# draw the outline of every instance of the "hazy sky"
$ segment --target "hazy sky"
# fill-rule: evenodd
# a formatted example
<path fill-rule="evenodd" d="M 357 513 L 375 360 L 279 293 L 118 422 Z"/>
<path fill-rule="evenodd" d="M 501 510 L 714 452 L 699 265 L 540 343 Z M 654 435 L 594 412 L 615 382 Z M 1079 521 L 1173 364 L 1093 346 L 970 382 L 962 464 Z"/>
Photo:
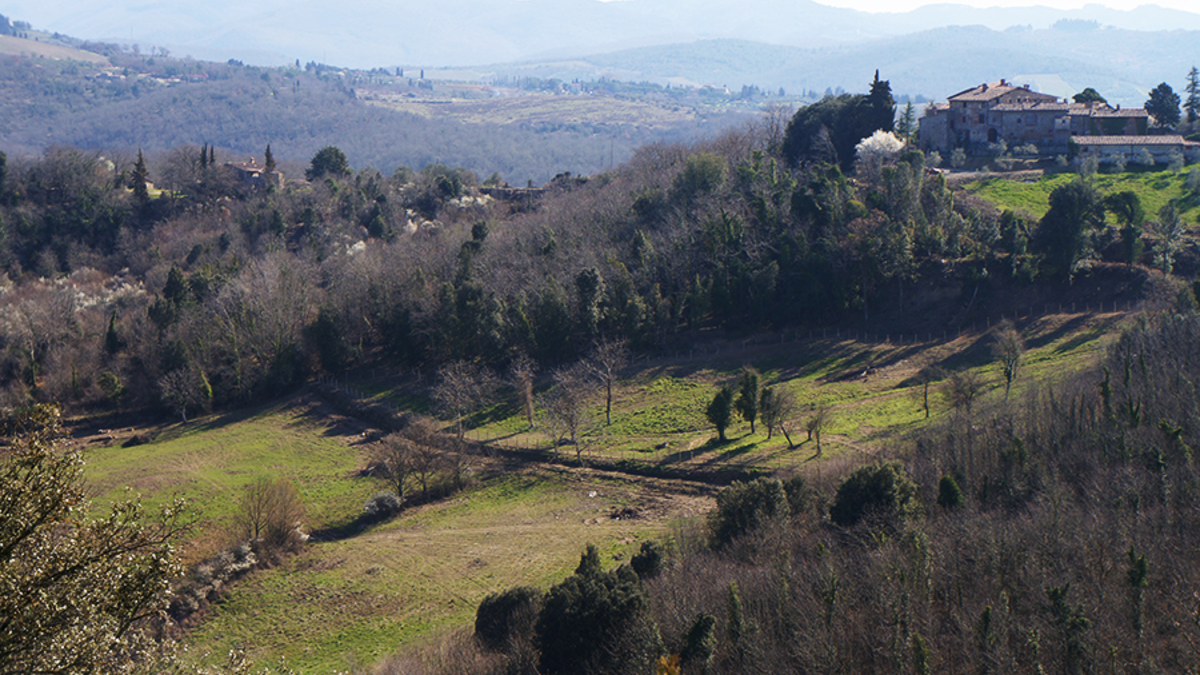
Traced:
<path fill-rule="evenodd" d="M 1019 7 L 1042 6 L 1060 9 L 1078 9 L 1088 4 L 1098 4 L 1115 9 L 1128 10 L 1143 5 L 1152 4 L 1196 13 L 1199 8 L 1196 0 L 1157 0 L 1152 3 L 1141 0 L 1106 0 L 1098 3 L 1081 0 L 949 0 L 953 4 L 959 4 L 982 8 L 993 7 Z M 888 12 L 907 11 L 925 5 L 947 3 L 924 0 L 817 0 L 820 4 L 857 9 L 862 11 L 877 12 Z"/>

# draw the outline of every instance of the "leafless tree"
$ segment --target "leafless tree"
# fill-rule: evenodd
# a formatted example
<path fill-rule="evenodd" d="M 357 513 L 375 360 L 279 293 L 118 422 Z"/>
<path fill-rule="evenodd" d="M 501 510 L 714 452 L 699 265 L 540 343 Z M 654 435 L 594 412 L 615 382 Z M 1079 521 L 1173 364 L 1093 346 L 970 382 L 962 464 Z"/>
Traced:
<path fill-rule="evenodd" d="M 942 386 L 942 394 L 957 413 L 964 413 L 967 417 L 971 415 L 974 403 L 983 390 L 984 382 L 979 374 L 970 370 L 963 370 L 952 373 L 944 382 Z"/>
<path fill-rule="evenodd" d="M 432 393 L 434 399 L 440 408 L 455 420 L 456 438 L 461 442 L 464 437 L 463 419 L 472 412 L 490 403 L 497 384 L 496 379 L 490 370 L 466 361 L 455 361 L 444 366 L 438 370 L 437 380 Z"/>
<path fill-rule="evenodd" d="M 522 353 L 515 358 L 509 367 L 509 381 L 516 394 L 518 404 L 526 418 L 530 428 L 534 427 L 535 411 L 535 404 L 533 390 L 533 383 L 537 368 L 537 364 L 527 355 Z"/>
<path fill-rule="evenodd" d="M 817 409 L 808 419 L 806 423 L 807 438 L 816 442 L 816 457 L 820 457 L 822 453 L 821 440 L 821 436 L 824 430 L 828 427 L 832 420 L 832 414 L 829 406 L 824 406 Z"/>
<path fill-rule="evenodd" d="M 371 459 L 376 476 L 385 481 L 390 489 L 400 498 L 404 499 L 408 479 L 416 470 L 415 444 L 403 434 L 389 434 L 373 449 Z"/>
<path fill-rule="evenodd" d="M 1008 399 L 1011 386 L 1017 376 L 1024 354 L 1024 342 L 1019 333 L 1010 321 L 1004 321 L 995 329 L 992 347 L 993 353 L 1001 365 L 1005 381 L 1005 399 Z"/>
<path fill-rule="evenodd" d="M 182 421 L 186 423 L 188 410 L 207 409 L 212 399 L 212 390 L 202 371 L 195 367 L 190 365 L 167 372 L 158 382 L 162 400 L 175 410 L 181 417 Z"/>
<path fill-rule="evenodd" d="M 567 438 L 575 448 L 577 461 L 581 461 L 582 448 L 579 442 L 580 433 L 585 423 L 587 402 L 596 390 L 596 381 L 583 363 L 575 365 L 557 370 L 553 375 L 554 385 L 544 398 L 542 406 L 546 413 L 549 424 L 557 433 L 558 443 Z"/>
<path fill-rule="evenodd" d="M 605 338 L 598 342 L 584 362 L 587 369 L 601 384 L 605 388 L 606 402 L 605 412 L 606 418 L 606 426 L 611 424 L 612 392 L 620 371 L 628 364 L 629 356 L 628 344 L 626 340 L 612 340 Z"/>
<path fill-rule="evenodd" d="M 274 553 L 296 549 L 305 539 L 300 529 L 304 518 L 304 504 L 293 483 L 285 479 L 271 480 L 265 477 L 261 477 L 246 487 L 235 522 L 238 536 L 251 541 L 263 551 Z"/>
<path fill-rule="evenodd" d="M 761 396 L 760 411 L 760 417 L 767 428 L 769 441 L 775 430 L 781 431 L 785 437 L 790 448 L 795 448 L 787 428 L 789 421 L 794 418 L 797 410 L 797 403 L 794 393 L 789 389 L 783 386 L 764 388 Z"/>

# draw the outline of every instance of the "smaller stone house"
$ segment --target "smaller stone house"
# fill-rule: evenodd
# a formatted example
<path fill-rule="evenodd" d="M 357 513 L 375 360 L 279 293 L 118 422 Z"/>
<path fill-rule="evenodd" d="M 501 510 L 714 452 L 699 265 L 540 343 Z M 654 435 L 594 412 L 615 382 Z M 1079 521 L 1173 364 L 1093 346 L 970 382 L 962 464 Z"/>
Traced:
<path fill-rule="evenodd" d="M 1101 163 L 1114 163 L 1119 157 L 1128 163 L 1134 163 L 1144 156 L 1143 151 L 1147 152 L 1156 164 L 1168 164 L 1174 156 L 1181 156 L 1189 163 L 1200 161 L 1200 143 L 1189 141 L 1178 135 L 1137 136 L 1104 135 L 1102 136 L 1079 136 L 1072 139 L 1073 151 L 1077 162 L 1093 156 Z"/>
<path fill-rule="evenodd" d="M 278 187 L 283 184 L 283 174 L 278 171 L 272 171 L 268 176 L 265 166 L 257 164 L 256 160 L 252 157 L 247 162 L 228 162 L 224 165 L 233 170 L 237 176 L 240 183 L 246 186 L 256 187 L 270 185 Z"/>

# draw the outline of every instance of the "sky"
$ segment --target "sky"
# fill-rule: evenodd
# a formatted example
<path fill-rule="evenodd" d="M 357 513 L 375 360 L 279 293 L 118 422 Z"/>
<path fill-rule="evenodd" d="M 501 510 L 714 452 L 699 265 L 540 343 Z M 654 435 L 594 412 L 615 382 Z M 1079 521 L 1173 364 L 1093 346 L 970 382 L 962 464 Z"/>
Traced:
<path fill-rule="evenodd" d="M 1098 4 L 1115 9 L 1128 10 L 1148 4 L 1197 13 L 1200 7 L 1196 0 L 1157 0 L 1151 4 L 1143 0 L 1106 0 L 1099 2 L 1080 0 L 951 0 L 951 4 L 960 4 L 980 8 L 1003 7 L 1024 7 L 1041 6 L 1059 9 L 1078 9 L 1090 4 Z M 936 4 L 948 4 L 944 2 L 933 2 L 918 0 L 816 0 L 822 4 L 871 12 L 901 12 L 911 10 L 921 6 Z"/>

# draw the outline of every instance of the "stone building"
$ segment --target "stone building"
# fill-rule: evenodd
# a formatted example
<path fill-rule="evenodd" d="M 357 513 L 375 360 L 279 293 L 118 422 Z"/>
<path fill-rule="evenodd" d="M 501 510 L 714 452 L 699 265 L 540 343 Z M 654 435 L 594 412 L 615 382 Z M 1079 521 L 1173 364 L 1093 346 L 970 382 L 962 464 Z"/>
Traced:
<path fill-rule="evenodd" d="M 962 146 L 970 155 L 986 152 L 989 145 L 1003 140 L 1009 148 L 1033 145 L 1042 153 L 1066 153 L 1070 138 L 1080 136 L 1125 136 L 1144 135 L 1149 125 L 1149 116 L 1145 110 L 1113 108 L 1102 102 L 1076 103 L 1050 95 L 1032 91 L 1028 85 L 1017 86 L 1000 79 L 999 83 L 983 84 L 950 96 L 947 103 L 931 105 L 919 122 L 918 142 L 923 149 L 947 152 Z"/>

